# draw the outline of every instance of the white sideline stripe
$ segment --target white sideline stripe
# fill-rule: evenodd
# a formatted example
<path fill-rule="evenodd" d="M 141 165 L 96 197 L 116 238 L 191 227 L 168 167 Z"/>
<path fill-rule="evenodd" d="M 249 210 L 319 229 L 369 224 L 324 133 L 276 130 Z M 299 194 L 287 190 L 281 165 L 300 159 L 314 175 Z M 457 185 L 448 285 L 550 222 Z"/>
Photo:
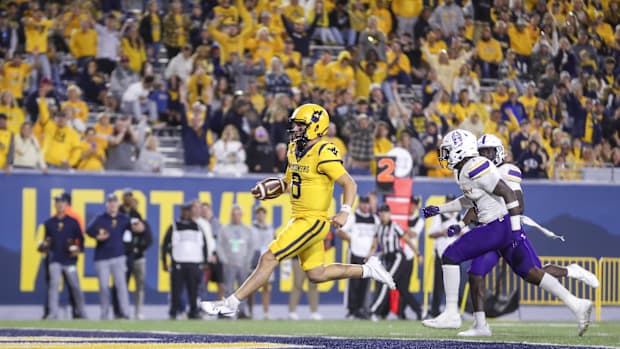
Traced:
<path fill-rule="evenodd" d="M 553 323 L 553 322 L 541 324 L 542 323 L 505 323 L 507 322 L 495 323 L 491 321 L 490 322 L 491 327 L 548 327 L 563 328 L 567 328 L 576 327 L 576 322 L 575 324 L 567 323 Z M 597 325 L 592 323 L 589 327 L 596 327 Z"/>

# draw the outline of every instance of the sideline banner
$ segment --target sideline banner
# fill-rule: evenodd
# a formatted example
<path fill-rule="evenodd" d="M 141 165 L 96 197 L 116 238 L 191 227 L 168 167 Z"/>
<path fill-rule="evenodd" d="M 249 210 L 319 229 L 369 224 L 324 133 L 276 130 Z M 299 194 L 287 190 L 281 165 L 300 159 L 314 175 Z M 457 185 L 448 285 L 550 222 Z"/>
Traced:
<path fill-rule="evenodd" d="M 123 188 L 131 187 L 139 204 L 139 210 L 152 226 L 155 243 L 147 252 L 146 304 L 166 304 L 169 287 L 169 274 L 161 269 L 159 254 L 159 245 L 166 230 L 174 217 L 178 217 L 180 204 L 193 198 L 211 203 L 222 224 L 228 224 L 233 203 L 240 205 L 244 211 L 244 222 L 250 225 L 252 209 L 258 204 L 249 191 L 259 177 L 234 179 L 228 178 L 146 176 L 123 175 L 53 174 L 15 173 L 10 175 L 0 175 L 0 190 L 2 194 L 0 214 L 2 225 L 0 232 L 0 262 L 3 267 L 3 285 L 0 289 L 0 304 L 39 304 L 43 302 L 45 289 L 40 254 L 35 250 L 43 235 L 42 224 L 53 212 L 53 196 L 66 191 L 71 192 L 74 209 L 84 216 L 87 223 L 96 215 L 104 211 L 105 193 L 116 192 L 120 195 Z M 616 216 L 620 186 L 575 184 L 540 182 L 524 182 L 526 213 L 544 226 L 566 237 L 565 243 L 549 239 L 536 231 L 528 232 L 540 255 L 617 256 L 617 248 L 620 244 L 620 221 Z M 95 241 L 87 237 L 85 252 L 79 259 L 78 267 L 81 284 L 89 304 L 98 302 L 97 292 L 98 288 L 93 259 Z M 446 194 L 460 194 L 459 190 L 452 180 L 434 180 L 415 178 L 414 193 L 423 197 L 423 205 L 443 203 Z M 425 254 L 426 262 L 423 269 L 415 266 L 410 288 L 413 293 L 432 284 L 432 270 L 426 270 L 432 263 L 432 241 L 425 236 L 420 239 L 421 249 Z M 266 208 L 268 221 L 280 230 L 291 217 L 288 196 L 278 198 L 260 203 Z M 281 275 L 278 268 L 271 298 L 274 303 L 287 303 L 292 280 L 288 272 Z M 321 283 L 321 303 L 342 303 L 346 281 Z M 342 262 L 347 260 L 347 246 L 337 238 L 333 248 L 329 249 L 326 262 Z M 357 178 L 359 195 L 374 190 L 375 179 L 370 177 Z M 337 206 L 334 198 L 330 211 L 334 211 Z M 216 287 L 210 284 L 207 291 L 214 292 Z M 341 191 L 338 187 L 334 196 L 339 198 Z"/>

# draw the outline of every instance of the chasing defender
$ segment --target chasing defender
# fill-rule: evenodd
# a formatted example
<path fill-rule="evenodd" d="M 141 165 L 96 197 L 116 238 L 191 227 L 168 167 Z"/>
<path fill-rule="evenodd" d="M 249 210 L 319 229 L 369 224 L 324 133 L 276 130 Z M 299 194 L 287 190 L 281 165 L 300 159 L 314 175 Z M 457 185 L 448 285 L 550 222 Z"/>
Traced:
<path fill-rule="evenodd" d="M 329 115 L 323 107 L 315 104 L 303 104 L 294 111 L 289 120 L 291 137 L 287 153 L 288 165 L 284 179 L 268 178 L 258 183 L 251 191 L 255 197 L 262 200 L 276 197 L 287 191 L 290 195 L 293 218 L 288 225 L 271 243 L 268 250 L 262 254 L 257 267 L 241 286 L 231 295 L 223 300 L 212 302 L 201 302 L 201 308 L 210 315 L 234 316 L 241 302 L 267 282 L 274 269 L 280 261 L 297 256 L 310 281 L 316 283 L 345 278 L 372 278 L 388 285 L 392 290 L 396 286 L 390 274 L 382 265 L 377 257 L 373 256 L 363 265 L 340 264 L 324 264 L 324 248 L 323 241 L 329 230 L 330 223 L 339 228 L 345 225 L 356 195 L 357 185 L 344 167 L 337 146 L 321 138 L 327 133 L 329 122 Z M 338 214 L 328 219 L 327 212 L 333 195 L 334 181 L 343 187 L 343 203 Z"/>
<path fill-rule="evenodd" d="M 473 307 L 474 323 L 469 330 L 458 333 L 459 336 L 491 336 L 492 332 L 486 320 L 484 309 L 485 291 L 484 278 L 495 266 L 499 262 L 500 254 L 496 251 L 492 251 L 473 259 L 469 271 L 469 281 Z M 492 134 L 486 134 L 478 139 L 478 153 L 492 161 L 499 171 L 502 178 L 510 188 L 514 191 L 518 201 L 520 214 L 524 213 L 524 202 L 521 184 L 521 171 L 514 165 L 504 161 L 506 153 L 501 140 Z M 543 271 L 557 278 L 565 276 L 579 280 L 590 286 L 595 288 L 599 286 L 599 282 L 595 275 L 576 264 L 571 264 L 566 267 L 548 264 L 542 267 Z M 532 246 L 529 239 L 524 238 L 523 242 L 532 253 L 537 267 L 541 269 L 541 263 Z M 449 228 L 451 234 L 459 234 L 465 223 L 459 222 L 459 224 Z M 466 215 L 475 217 L 474 209 L 470 209 Z"/>
<path fill-rule="evenodd" d="M 562 300 L 576 316 L 578 320 L 578 332 L 581 337 L 589 325 L 593 302 L 589 300 L 577 298 L 562 286 L 557 279 L 537 267 L 535 255 L 524 242 L 525 236 L 521 223 L 519 203 L 514 192 L 501 177 L 500 172 L 490 160 L 479 156 L 476 137 L 471 133 L 463 130 L 456 130 L 448 133 L 444 138 L 440 148 L 439 160 L 447 162 L 447 167 L 454 170 L 456 179 L 464 195 L 441 206 L 428 206 L 422 209 L 424 217 L 428 218 L 440 213 L 460 211 L 467 208 L 475 207 L 480 225 L 460 237 L 445 250 L 442 259 L 442 264 L 446 297 L 446 306 L 444 312 L 437 317 L 423 322 L 425 326 L 436 328 L 460 328 L 462 321 L 457 307 L 460 278 L 460 263 L 483 255 L 489 252 L 498 251 L 516 273 L 528 282 L 539 286 Z"/>

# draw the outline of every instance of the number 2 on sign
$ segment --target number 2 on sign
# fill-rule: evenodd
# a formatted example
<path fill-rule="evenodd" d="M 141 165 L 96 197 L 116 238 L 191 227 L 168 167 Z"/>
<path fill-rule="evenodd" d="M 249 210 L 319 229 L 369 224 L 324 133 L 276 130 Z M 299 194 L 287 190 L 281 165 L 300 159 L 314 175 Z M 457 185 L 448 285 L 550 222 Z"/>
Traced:
<path fill-rule="evenodd" d="M 382 183 L 389 183 L 395 181 L 394 174 L 395 164 L 394 159 L 390 158 L 380 158 L 377 164 L 378 169 L 377 178 L 377 182 Z"/>

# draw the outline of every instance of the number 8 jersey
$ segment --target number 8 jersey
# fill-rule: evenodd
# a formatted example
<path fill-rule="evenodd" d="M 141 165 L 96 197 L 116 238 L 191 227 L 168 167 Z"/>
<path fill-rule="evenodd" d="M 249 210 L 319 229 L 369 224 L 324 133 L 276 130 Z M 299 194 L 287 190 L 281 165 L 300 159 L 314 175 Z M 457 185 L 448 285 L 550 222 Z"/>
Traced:
<path fill-rule="evenodd" d="M 308 217 L 327 218 L 329 208 L 333 195 L 334 181 L 346 173 L 338 148 L 332 143 L 324 140 L 320 140 L 302 153 L 296 151 L 295 143 L 290 143 L 287 154 L 288 164 L 285 177 L 290 189 L 289 193 L 291 200 L 293 217 Z"/>

